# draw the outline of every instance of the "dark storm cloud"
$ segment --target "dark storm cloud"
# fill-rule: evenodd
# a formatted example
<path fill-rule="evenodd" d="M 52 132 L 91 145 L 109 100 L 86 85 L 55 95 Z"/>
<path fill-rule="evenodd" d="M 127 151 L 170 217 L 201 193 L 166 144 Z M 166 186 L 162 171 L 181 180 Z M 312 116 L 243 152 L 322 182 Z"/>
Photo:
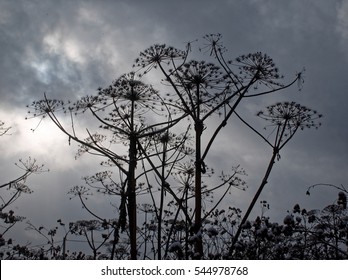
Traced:
<path fill-rule="evenodd" d="M 246 102 L 241 105 L 239 111 L 262 131 L 263 125 L 254 115 L 265 106 L 281 100 L 294 100 L 324 114 L 323 125 L 318 131 L 301 131 L 284 149 L 262 197 L 271 204 L 270 215 L 280 217 L 299 200 L 315 207 L 320 207 L 335 200 L 336 193 L 322 191 L 309 198 L 304 195 L 308 185 L 322 182 L 345 185 L 348 153 L 347 145 L 348 133 L 346 122 L 348 51 L 348 5 L 343 1 L 311 0 L 277 1 L 265 0 L 229 1 L 14 1 L 0 0 L 0 120 L 5 120 L 16 129 L 11 138 L 1 139 L 1 150 L 5 155 L 1 160 L 1 167 L 6 166 L 6 173 L 10 177 L 12 169 L 7 166 L 19 156 L 38 155 L 57 175 L 46 174 L 35 181 L 40 188 L 53 189 L 56 199 L 50 204 L 52 211 L 62 215 L 72 202 L 67 199 L 63 202 L 68 186 L 81 183 L 80 177 L 93 173 L 99 163 L 95 162 L 79 166 L 80 160 L 73 161 L 75 150 L 67 145 L 67 140 L 46 121 L 34 135 L 29 130 L 38 123 L 28 121 L 23 123 L 25 115 L 25 105 L 42 98 L 44 91 L 51 97 L 75 99 L 79 96 L 95 93 L 99 86 L 105 87 L 120 75 L 131 70 L 132 65 L 139 52 L 154 43 L 165 43 L 183 49 L 186 42 L 201 38 L 206 33 L 221 33 L 228 51 L 225 55 L 232 59 L 242 54 L 258 51 L 265 52 L 273 58 L 287 82 L 293 79 L 297 72 L 305 68 L 303 89 L 300 93 L 295 86 L 282 93 Z M 250 200 L 262 178 L 271 152 L 265 143 L 234 119 L 222 133 L 208 160 L 210 164 L 221 170 L 239 164 L 250 174 L 246 179 L 250 187 L 246 192 L 236 191 L 228 204 L 235 203 L 244 209 Z M 36 191 L 30 199 L 40 201 L 40 191 Z M 37 214 L 37 210 L 29 206 L 28 216 Z M 47 191 L 42 201 L 46 203 L 50 198 Z M 24 198 L 20 209 L 27 209 Z M 204 42 L 192 42 L 197 47 Z M 11 143 L 17 149 L 7 149 Z M 49 222 L 48 214 L 42 221 Z M 200 59 L 209 53 L 200 53 Z M 255 212 L 259 215 L 260 209 L 256 207 Z M 226 157 L 226 151 L 230 151 L 231 155 Z"/>
<path fill-rule="evenodd" d="M 128 65 L 126 69 L 125 59 L 136 43 L 142 36 L 136 36 L 144 33 L 151 37 L 149 30 L 144 30 L 139 24 L 135 25 L 127 23 L 131 21 L 131 15 L 123 12 L 128 9 L 126 5 L 119 3 L 120 9 L 115 6 L 111 6 L 115 13 L 109 13 L 110 9 L 100 8 L 96 2 L 44 1 L 35 2 L 29 1 L 17 1 L 13 3 L 7 1 L 1 4 L 1 65 L 2 71 L 1 82 L 2 86 L 1 93 L 2 100 L 20 105 L 29 101 L 30 97 L 40 98 L 45 91 L 55 95 L 65 97 L 84 92 L 88 87 L 95 91 L 97 86 L 102 85 L 114 78 L 114 75 L 129 71 L 133 57 L 128 58 Z M 135 57 L 135 52 L 130 54 Z M 105 5 L 110 6 L 109 2 Z"/>

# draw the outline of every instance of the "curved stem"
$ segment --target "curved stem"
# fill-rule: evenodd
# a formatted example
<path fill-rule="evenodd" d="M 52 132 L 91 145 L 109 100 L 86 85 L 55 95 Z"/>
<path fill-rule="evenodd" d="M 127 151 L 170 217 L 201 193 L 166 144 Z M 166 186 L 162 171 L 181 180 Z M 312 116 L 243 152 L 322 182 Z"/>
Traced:
<path fill-rule="evenodd" d="M 237 242 L 242 230 L 243 225 L 244 225 L 248 218 L 252 210 L 262 191 L 264 187 L 268 182 L 269 181 L 267 181 L 270 175 L 272 169 L 274 165 L 276 157 L 278 154 L 278 149 L 274 148 L 272 156 L 265 174 L 263 179 L 259 187 L 250 204 L 238 228 L 236 233 L 233 238 L 232 243 L 232 244 L 229 250 L 229 254 L 232 255 L 236 242 Z"/>

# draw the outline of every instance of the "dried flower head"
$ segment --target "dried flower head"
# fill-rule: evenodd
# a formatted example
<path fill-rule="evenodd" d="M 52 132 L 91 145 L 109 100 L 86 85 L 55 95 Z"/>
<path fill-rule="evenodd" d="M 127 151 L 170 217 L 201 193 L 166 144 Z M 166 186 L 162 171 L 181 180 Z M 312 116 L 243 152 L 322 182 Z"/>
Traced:
<path fill-rule="evenodd" d="M 99 96 L 84 96 L 73 104 L 73 106 L 68 109 L 76 112 L 74 113 L 80 112 L 84 113 L 86 111 L 93 108 L 95 110 L 99 108 L 101 104 L 100 99 L 97 97 Z"/>
<path fill-rule="evenodd" d="M 104 229 L 103 224 L 101 221 L 97 220 L 80 220 L 78 221 L 69 223 L 69 228 L 71 233 L 77 235 L 81 235 L 86 233 L 87 231 L 102 230 Z"/>
<path fill-rule="evenodd" d="M 299 128 L 302 130 L 305 128 L 312 128 L 310 127 L 318 128 L 322 124 L 316 121 L 322 117 L 322 115 L 317 113 L 317 111 L 310 109 L 295 102 L 280 102 L 273 105 L 267 107 L 267 109 L 265 112 L 261 111 L 256 115 L 270 122 L 274 126 L 280 126 L 285 127 L 291 134 Z"/>
<path fill-rule="evenodd" d="M 76 196 L 80 197 L 80 198 L 84 197 L 87 201 L 87 197 L 86 196 L 92 195 L 89 188 L 87 188 L 84 186 L 75 186 L 71 188 L 67 194 L 72 196 L 69 198 L 71 199 Z"/>
<path fill-rule="evenodd" d="M 121 77 L 114 81 L 112 85 L 104 89 L 99 89 L 99 95 L 100 101 L 107 105 L 112 104 L 117 107 L 122 108 L 128 107 L 132 104 L 136 104 L 135 109 L 156 110 L 156 106 L 162 101 L 156 90 L 151 86 L 144 83 L 136 78 L 134 72 L 130 72 L 121 76 Z"/>
<path fill-rule="evenodd" d="M 41 117 L 43 118 L 48 114 L 58 111 L 65 110 L 64 103 L 63 101 L 55 99 L 48 99 L 44 99 L 39 101 L 34 101 L 31 105 L 27 105 L 27 108 L 31 108 L 32 110 L 27 112 L 30 115 L 32 115 L 32 117 Z"/>
<path fill-rule="evenodd" d="M 240 72 L 241 78 L 247 81 L 251 81 L 254 82 L 268 86 L 276 85 L 274 86 L 282 86 L 279 82 L 275 81 L 284 77 L 279 74 L 279 71 L 274 62 L 269 56 L 260 52 L 256 52 L 241 56 L 236 59 L 237 65 Z"/>
<path fill-rule="evenodd" d="M 214 56 L 216 57 L 217 55 L 222 53 L 226 51 L 226 50 L 222 43 L 222 35 L 218 33 L 216 34 L 208 34 L 203 37 L 203 39 L 205 39 L 208 43 L 201 49 L 208 49 L 210 52 L 210 56 Z"/>
<path fill-rule="evenodd" d="M 214 88 L 218 87 L 220 83 L 224 81 L 223 73 L 217 65 L 203 61 L 198 61 L 192 60 L 185 64 L 180 67 L 178 72 L 177 79 L 181 81 L 186 87 L 190 88 L 199 86 L 205 88 Z"/>
<path fill-rule="evenodd" d="M 177 49 L 173 47 L 167 46 L 164 44 L 155 44 L 144 51 L 140 53 L 139 58 L 136 59 L 134 67 L 135 66 L 145 68 L 145 73 L 152 69 L 152 68 L 156 68 L 159 64 L 177 59 L 181 59 L 185 58 L 187 53 L 184 51 Z"/>
<path fill-rule="evenodd" d="M 226 82 L 226 78 L 224 74 L 218 66 L 212 63 L 201 61 L 191 60 L 178 68 L 174 75 L 175 81 L 178 88 L 182 89 L 182 100 L 177 102 L 182 103 L 184 99 L 185 105 L 177 105 L 183 107 L 187 110 L 195 111 L 197 107 L 201 107 L 201 112 L 210 111 L 212 107 L 214 107 L 222 102 L 230 92 L 229 89 L 229 82 Z"/>
<path fill-rule="evenodd" d="M 19 158 L 19 163 L 15 163 L 15 165 L 26 172 L 26 174 L 40 174 L 38 173 L 49 171 L 49 170 L 43 170 L 44 164 L 38 164 L 36 159 L 34 159 L 30 157 L 29 156 L 26 160 L 20 159 Z"/>
<path fill-rule="evenodd" d="M 265 141 L 278 151 L 292 138 L 298 129 L 310 128 L 313 127 L 317 128 L 322 124 L 317 120 L 323 117 L 322 115 L 317 113 L 317 111 L 312 110 L 295 102 L 280 102 L 267 107 L 265 111 L 261 111 L 256 115 L 272 124 L 269 125 L 274 127 L 272 133 L 275 132 L 275 137 L 274 144 L 271 144 L 266 138 L 262 136 Z"/>

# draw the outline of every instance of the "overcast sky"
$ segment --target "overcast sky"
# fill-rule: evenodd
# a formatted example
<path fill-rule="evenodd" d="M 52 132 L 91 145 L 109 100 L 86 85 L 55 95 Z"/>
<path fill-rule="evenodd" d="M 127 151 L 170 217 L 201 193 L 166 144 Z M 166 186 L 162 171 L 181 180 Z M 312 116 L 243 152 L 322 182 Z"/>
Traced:
<path fill-rule="evenodd" d="M 347 186 L 348 154 L 347 103 L 348 75 L 348 1 L 330 0 L 230 0 L 208 1 L 204 0 L 148 1 L 22 1 L 0 0 L 0 119 L 11 127 L 11 135 L 0 137 L 0 182 L 4 183 L 21 172 L 14 165 L 17 159 L 32 156 L 52 171 L 31 178 L 29 182 L 35 192 L 29 196 L 24 196 L 13 207 L 17 213 L 26 216 L 37 225 L 54 226 L 57 219 L 62 218 L 67 221 L 87 217 L 77 200 L 70 200 L 66 193 L 71 186 L 83 184 L 80 177 L 91 174 L 98 168 L 98 160 L 87 156 L 75 161 L 74 156 L 76 151 L 62 134 L 46 119 L 34 133 L 29 129 L 37 127 L 38 119 L 24 121 L 26 115 L 26 106 L 35 100 L 42 99 L 44 92 L 51 98 L 72 99 L 95 93 L 98 87 L 106 87 L 117 77 L 129 71 L 139 52 L 155 43 L 164 43 L 183 49 L 186 42 L 201 38 L 208 33 L 221 33 L 230 58 L 251 52 L 261 51 L 272 57 L 287 81 L 293 79 L 296 73 L 305 67 L 305 84 L 300 93 L 295 86 L 287 90 L 280 96 L 271 96 L 243 104 L 240 110 L 252 119 L 259 110 L 279 100 L 295 101 L 317 110 L 324 115 L 322 128 L 301 132 L 284 148 L 261 198 L 268 201 L 271 208 L 267 214 L 275 218 L 283 217 L 297 202 L 308 208 L 320 208 L 335 201 L 337 194 L 332 190 L 317 189 L 309 198 L 305 193 L 308 186 L 318 183 L 327 183 Z M 226 204 L 240 207 L 245 210 L 262 178 L 272 151 L 268 146 L 234 119 L 223 131 L 207 161 L 208 165 L 226 168 L 240 164 L 249 175 L 245 179 L 250 187 L 244 192 L 237 190 Z M 96 204 L 110 212 L 110 207 L 100 199 Z M 30 239 L 33 235 L 27 231 L 24 238 Z M 254 214 L 261 214 L 257 204 Z"/>

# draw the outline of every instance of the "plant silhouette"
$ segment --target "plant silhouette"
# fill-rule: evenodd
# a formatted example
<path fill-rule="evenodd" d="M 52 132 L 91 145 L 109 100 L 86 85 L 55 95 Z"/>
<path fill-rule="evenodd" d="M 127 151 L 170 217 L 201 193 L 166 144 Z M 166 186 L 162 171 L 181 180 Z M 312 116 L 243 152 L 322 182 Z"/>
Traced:
<path fill-rule="evenodd" d="M 230 60 L 220 34 L 210 34 L 203 37 L 204 43 L 196 48 L 196 42 L 190 42 L 182 50 L 163 44 L 154 44 L 140 53 L 134 64 L 132 72 L 122 75 L 106 88 L 99 88 L 96 94 L 85 96 L 76 101 L 51 100 L 45 94 L 43 99 L 29 104 L 29 118 L 48 118 L 67 136 L 69 144 L 73 142 L 78 144 L 77 157 L 88 154 L 101 159 L 101 165 L 105 170 L 84 178 L 84 186 L 74 186 L 70 192 L 71 198 L 77 197 L 85 210 L 93 217 L 89 220 L 81 220 L 69 223 L 69 229 L 60 220 L 58 228 L 64 229 L 63 247 L 60 257 L 64 259 L 69 258 L 67 247 L 68 236 L 77 235 L 84 238 L 92 252 L 92 258 L 171 259 L 207 259 L 250 258 L 286 258 L 285 254 L 270 252 L 267 248 L 272 240 L 264 239 L 273 228 L 281 239 L 288 243 L 291 236 L 286 229 L 270 225 L 265 217 L 259 219 L 252 225 L 248 217 L 268 180 L 275 162 L 280 159 L 280 152 L 299 130 L 320 126 L 319 120 L 322 116 L 315 111 L 294 102 L 283 102 L 272 105 L 256 115 L 270 123 L 273 134 L 266 138 L 248 122 L 246 117 L 237 112 L 241 105 L 270 94 L 281 94 L 285 89 L 298 85 L 302 88 L 303 77 L 300 71 L 287 83 L 270 56 L 259 52 L 246 54 Z M 272 155 L 263 179 L 245 214 L 233 206 L 221 210 L 222 203 L 235 188 L 245 190 L 247 186 L 243 179 L 245 172 L 239 165 L 232 167 L 229 172 L 217 173 L 210 159 L 212 147 L 223 130 L 234 119 L 241 121 L 272 148 Z M 99 194 L 112 198 L 112 217 L 102 216 L 88 205 L 87 198 L 93 194 Z M 266 251 L 262 255 L 246 248 L 245 237 L 241 233 L 248 235 L 250 240 L 261 245 L 259 252 Z M 292 230 L 299 224 L 286 221 L 285 225 Z M 108 254 L 103 255 L 99 253 L 102 247 L 108 247 Z M 346 205 L 342 194 L 339 199 L 339 205 Z M 82 258 L 82 254 L 74 253 L 70 258 Z M 207 60 L 196 60 L 197 52 Z M 156 82 L 151 75 L 155 71 L 155 78 L 161 77 Z M 144 80 L 153 82 L 154 86 L 146 84 Z M 32 230 L 43 233 L 32 225 Z M 263 235 L 258 232 L 264 226 Z M 340 212 L 340 219 L 346 214 Z M 335 256 L 342 256 L 339 250 Z M 87 128 L 81 130 L 81 124 Z"/>

